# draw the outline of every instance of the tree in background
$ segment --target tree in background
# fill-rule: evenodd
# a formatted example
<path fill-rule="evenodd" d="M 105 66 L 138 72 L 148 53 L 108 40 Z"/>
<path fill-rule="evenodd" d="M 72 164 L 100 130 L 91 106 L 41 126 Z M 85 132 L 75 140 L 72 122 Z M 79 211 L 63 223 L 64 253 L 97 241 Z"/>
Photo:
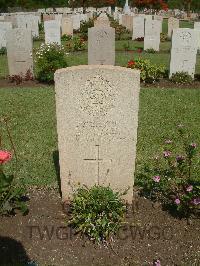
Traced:
<path fill-rule="evenodd" d="M 57 7 L 68 7 L 66 6 L 75 7 L 87 7 L 91 6 L 96 8 L 106 6 L 114 6 L 123 7 L 125 3 L 125 0 L 0 0 L 0 12 L 8 11 L 8 7 L 19 7 L 22 9 L 33 10 L 38 8 Z M 189 15 L 190 10 L 195 11 L 200 11 L 200 0 L 129 0 L 129 4 L 140 9 L 147 8 L 151 8 L 157 10 L 162 9 L 166 9 L 168 4 L 169 9 L 174 9 L 187 10 Z"/>
<path fill-rule="evenodd" d="M 200 1 L 198 0 L 168 0 L 167 2 L 170 9 L 174 9 L 187 10 L 187 12 L 190 12 L 192 9 L 192 11 L 196 11 L 196 12 L 200 11 Z"/>
<path fill-rule="evenodd" d="M 168 8 L 168 7 L 167 3 L 163 0 L 133 0 L 132 3 L 132 5 L 136 7 L 141 10 L 142 9 L 146 8 L 156 10 L 167 10 Z"/>

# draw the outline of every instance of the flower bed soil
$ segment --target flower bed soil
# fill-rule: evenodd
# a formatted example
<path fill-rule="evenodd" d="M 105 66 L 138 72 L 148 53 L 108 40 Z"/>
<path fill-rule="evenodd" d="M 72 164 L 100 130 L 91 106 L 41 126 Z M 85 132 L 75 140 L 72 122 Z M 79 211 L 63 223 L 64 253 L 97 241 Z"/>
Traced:
<path fill-rule="evenodd" d="M 163 211 L 160 205 L 152 205 L 152 202 L 144 198 L 137 196 L 137 192 L 135 192 L 134 208 L 130 208 L 126 220 L 127 224 L 122 227 L 118 236 L 110 243 L 103 245 L 94 244 L 85 237 L 82 237 L 67 226 L 66 223 L 68 216 L 64 213 L 59 193 L 53 190 L 37 189 L 32 189 L 28 194 L 29 215 L 23 216 L 19 214 L 12 217 L 0 217 L 0 265 L 23 265 L 22 261 L 34 261 L 41 265 L 51 265 L 68 266 L 78 265 L 82 266 L 87 265 L 136 265 L 140 266 L 145 265 L 153 265 L 153 260 L 159 259 L 162 266 L 183 265 L 200 265 L 200 221 L 194 217 L 189 221 L 171 216 L 167 211 Z"/>
<path fill-rule="evenodd" d="M 144 88 L 157 88 L 161 89 L 168 88 L 173 88 L 192 89 L 200 89 L 200 81 L 196 80 L 191 84 L 177 84 L 173 83 L 166 79 L 164 79 L 154 83 L 153 84 L 149 84 L 141 83 L 141 87 Z M 17 85 L 16 84 L 11 82 L 7 79 L 0 79 L 0 88 L 5 88 L 10 87 L 14 88 L 27 87 L 41 87 L 39 88 L 45 87 L 51 85 L 53 85 L 53 83 L 50 84 L 46 83 L 41 83 L 36 80 L 30 81 L 24 81 L 21 83 Z"/>

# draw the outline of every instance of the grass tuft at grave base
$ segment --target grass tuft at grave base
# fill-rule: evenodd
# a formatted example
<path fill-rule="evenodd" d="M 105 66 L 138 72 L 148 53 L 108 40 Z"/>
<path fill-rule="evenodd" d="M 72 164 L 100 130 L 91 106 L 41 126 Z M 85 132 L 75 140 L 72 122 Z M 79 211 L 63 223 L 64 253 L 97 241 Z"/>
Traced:
<path fill-rule="evenodd" d="M 18 155 L 19 167 L 19 171 L 18 176 L 23 179 L 27 185 L 36 186 L 52 186 L 57 187 L 58 171 L 57 167 L 58 163 L 57 142 L 54 88 L 50 86 L 40 88 L 36 87 L 32 88 L 0 88 L 0 116 L 5 116 L 9 118 L 9 124 Z M 136 174 L 144 164 L 147 163 L 158 150 L 163 140 L 168 136 L 172 136 L 176 125 L 182 123 L 189 128 L 196 142 L 200 145 L 200 133 L 199 129 L 200 125 L 200 90 L 196 89 L 166 89 L 142 88 L 140 96 L 140 104 L 137 151 L 137 155 Z M 3 138 L 3 147 L 9 149 L 9 142 L 7 138 Z M 4 128 L 0 128 L 1 133 L 5 136 Z"/>

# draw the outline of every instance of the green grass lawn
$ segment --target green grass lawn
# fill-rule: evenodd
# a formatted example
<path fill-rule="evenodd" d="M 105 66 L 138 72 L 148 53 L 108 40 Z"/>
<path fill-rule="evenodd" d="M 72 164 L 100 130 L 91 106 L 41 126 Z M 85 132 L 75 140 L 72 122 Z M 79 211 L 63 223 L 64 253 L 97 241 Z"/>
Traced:
<path fill-rule="evenodd" d="M 137 49 L 141 47 L 142 48 L 143 47 L 143 43 L 142 42 L 122 41 L 117 41 L 116 44 L 116 49 L 121 49 L 121 51 L 116 51 L 116 65 L 122 66 L 126 66 L 128 61 L 131 59 L 141 57 L 150 59 L 153 63 L 157 64 L 161 64 L 163 65 L 168 69 L 169 69 L 170 57 L 170 53 L 168 52 L 170 48 L 170 42 L 161 43 L 161 51 L 158 53 L 153 54 L 151 53 L 147 53 L 143 52 L 142 54 L 138 54 Z M 87 51 L 85 50 L 86 51 L 70 53 L 68 56 L 68 64 L 69 66 L 78 65 L 82 65 L 87 64 L 88 61 L 87 56 Z M 7 58 L 5 55 L 1 55 L 0 58 L 0 80 L 1 78 L 5 78 L 8 74 L 8 69 Z M 196 72 L 198 74 L 200 74 L 200 55 L 197 55 Z M 123 50 L 123 45 L 127 43 L 128 42 L 130 43 L 130 48 L 136 50 L 134 51 L 127 51 L 127 52 Z"/>
<path fill-rule="evenodd" d="M 10 121 L 9 124 L 18 155 L 19 159 L 19 177 L 24 178 L 26 183 L 30 185 L 57 185 L 57 179 L 53 156 L 57 150 L 56 118 L 55 111 L 55 106 L 54 91 L 53 87 L 42 87 L 40 88 L 0 88 L 0 114 L 9 117 Z M 155 155 L 159 149 L 160 145 L 165 137 L 167 138 L 172 135 L 177 124 L 182 123 L 186 125 L 194 136 L 194 140 L 200 143 L 200 133 L 199 129 L 200 125 L 200 90 L 192 89 L 148 89 L 141 89 L 140 100 L 139 125 L 138 132 L 137 159 L 137 171 Z M 2 127 L 0 129 L 3 134 L 3 144 L 9 149 L 8 140 L 5 136 L 5 132 Z"/>

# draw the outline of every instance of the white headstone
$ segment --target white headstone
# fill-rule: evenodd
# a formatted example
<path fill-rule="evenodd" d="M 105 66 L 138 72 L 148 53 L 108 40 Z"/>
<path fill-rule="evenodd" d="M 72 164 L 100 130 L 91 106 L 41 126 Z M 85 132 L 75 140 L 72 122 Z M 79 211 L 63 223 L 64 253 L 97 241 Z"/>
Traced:
<path fill-rule="evenodd" d="M 168 20 L 168 38 L 171 38 L 173 30 L 174 29 L 180 28 L 179 27 L 179 19 L 172 17 L 171 16 Z"/>
<path fill-rule="evenodd" d="M 161 21 L 153 20 L 149 20 L 151 21 L 145 21 L 145 29 L 144 46 L 144 50 L 150 49 L 154 49 L 155 51 L 159 51 L 160 41 L 160 35 Z"/>
<path fill-rule="evenodd" d="M 114 65 L 115 63 L 115 29 L 110 27 L 93 27 L 88 29 L 88 64 L 91 65 Z"/>
<path fill-rule="evenodd" d="M 55 74 L 56 106 L 59 155 L 61 182 L 62 198 L 63 202 L 67 201 L 72 198 L 72 194 L 79 186 L 86 185 L 88 188 L 95 185 L 108 186 L 117 191 L 123 192 L 128 189 L 127 193 L 123 198 L 132 204 L 136 148 L 138 119 L 140 80 L 140 75 L 138 70 L 132 70 L 127 68 L 108 66 L 79 66 L 58 70 Z"/>
<path fill-rule="evenodd" d="M 163 21 L 163 17 L 158 15 L 154 15 L 154 20 L 162 21 L 161 22 L 161 24 L 160 33 L 162 33 L 162 27 Z"/>
<path fill-rule="evenodd" d="M 73 21 L 73 29 L 75 30 L 79 30 L 80 28 L 80 16 L 78 13 L 77 15 L 73 15 L 72 17 Z"/>
<path fill-rule="evenodd" d="M 60 26 L 60 22 L 55 20 L 48 20 L 50 21 L 46 21 L 44 22 L 45 38 L 45 43 L 48 44 L 52 43 L 56 43 L 60 45 L 61 43 L 61 37 Z"/>
<path fill-rule="evenodd" d="M 0 22 L 0 48 L 5 47 L 6 47 L 6 35 L 7 31 L 8 31 L 12 29 L 12 23 L 10 22 Z"/>
<path fill-rule="evenodd" d="M 66 18 L 65 16 L 62 20 L 62 35 L 68 35 L 73 36 L 73 22 L 71 18 Z"/>
<path fill-rule="evenodd" d="M 171 57 L 170 66 L 170 78 L 174 73 L 179 72 L 186 72 L 193 77 L 194 77 L 195 72 L 196 58 L 198 46 L 198 31 L 197 31 L 193 29 L 182 28 L 178 29 L 174 29 L 173 31 L 172 40 Z"/>
<path fill-rule="evenodd" d="M 17 24 L 18 28 L 26 29 L 31 30 L 33 38 L 34 37 L 38 37 L 39 35 L 39 29 L 38 25 L 39 21 L 39 17 L 37 16 L 31 15 L 27 15 L 23 14 L 25 15 L 17 15 Z"/>
<path fill-rule="evenodd" d="M 61 27 L 62 19 L 62 14 L 55 14 L 55 20 L 57 20 L 60 24 Z"/>
<path fill-rule="evenodd" d="M 7 34 L 7 53 L 9 70 L 9 74 L 12 75 L 19 75 L 23 76 L 26 75 L 27 71 L 29 71 L 33 74 L 33 66 L 32 49 L 33 45 L 32 38 L 32 34 L 30 30 L 18 28 L 17 29 L 13 29 L 8 31 Z"/>
<path fill-rule="evenodd" d="M 199 34 L 198 41 L 198 48 L 200 51 L 200 22 L 194 22 L 194 29 L 198 31 L 198 36 Z"/>
<path fill-rule="evenodd" d="M 133 18 L 133 32 L 132 39 L 135 40 L 135 39 L 144 37 L 144 29 L 145 25 L 144 20 L 145 22 L 144 17 L 140 16 L 136 16 L 134 17 Z"/>

